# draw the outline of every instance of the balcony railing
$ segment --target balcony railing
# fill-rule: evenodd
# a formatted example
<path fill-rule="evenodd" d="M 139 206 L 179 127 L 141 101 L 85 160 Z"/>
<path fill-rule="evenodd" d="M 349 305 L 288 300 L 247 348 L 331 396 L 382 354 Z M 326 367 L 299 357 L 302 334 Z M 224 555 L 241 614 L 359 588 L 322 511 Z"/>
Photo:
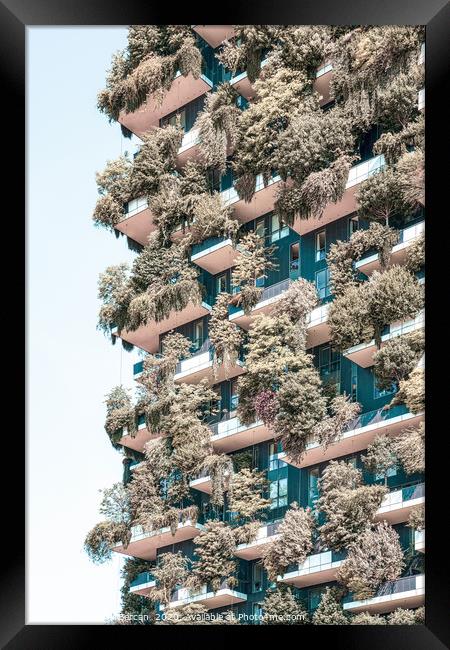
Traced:
<path fill-rule="evenodd" d="M 374 157 L 364 162 L 358 164 L 350 168 L 346 188 L 349 188 L 367 179 L 384 168 L 385 164 L 384 156 L 382 154 Z"/>
<path fill-rule="evenodd" d="M 413 575 L 411 576 L 406 576 L 394 581 L 388 581 L 379 586 L 375 593 L 371 598 L 377 598 L 401 593 L 411 591 L 422 588 L 423 579 L 423 575 Z M 355 603 L 353 594 L 349 592 L 343 599 L 342 603 Z"/>
<path fill-rule="evenodd" d="M 148 583 L 153 582 L 155 581 L 155 577 L 149 572 L 142 572 L 130 583 L 130 587 L 135 587 Z"/>
<path fill-rule="evenodd" d="M 266 301 L 270 300 L 280 295 L 289 288 L 290 284 L 294 281 L 290 278 L 287 278 L 277 283 L 264 288 L 262 292 L 258 302 L 252 310 L 257 310 L 261 304 Z M 229 309 L 229 313 L 232 314 L 242 311 L 242 309 L 240 306 L 230 305 Z M 234 293 L 239 293 L 239 290 L 235 290 Z"/>

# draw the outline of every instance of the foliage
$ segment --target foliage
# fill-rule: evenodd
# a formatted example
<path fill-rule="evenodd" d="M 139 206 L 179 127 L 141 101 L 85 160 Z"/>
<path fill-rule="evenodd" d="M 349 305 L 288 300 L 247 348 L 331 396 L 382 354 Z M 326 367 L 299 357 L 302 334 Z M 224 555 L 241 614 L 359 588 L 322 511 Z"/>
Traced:
<path fill-rule="evenodd" d="M 362 460 L 367 470 L 374 474 L 380 474 L 384 476 L 384 483 L 387 484 L 388 471 L 397 466 L 396 441 L 392 437 L 385 435 L 378 435 L 369 445 L 367 449 L 367 455 L 362 456 Z"/>
<path fill-rule="evenodd" d="M 257 420 L 262 420 L 266 426 L 272 428 L 274 424 L 279 407 L 277 397 L 275 392 L 270 390 L 263 390 L 254 397 L 253 405 Z"/>
<path fill-rule="evenodd" d="M 313 548 L 313 543 L 312 539 L 315 523 L 314 518 L 309 508 L 305 509 L 299 507 L 296 502 L 293 502 L 287 511 L 277 531 L 278 537 L 270 541 L 266 546 L 264 550 L 263 563 L 268 575 L 269 581 L 276 581 L 278 575 L 284 574 L 288 566 L 295 563 L 300 564 L 304 562 L 306 558 Z"/>
<path fill-rule="evenodd" d="M 250 82 L 254 82 L 258 75 L 260 70 L 261 57 L 264 51 L 275 43 L 281 32 L 282 26 L 274 25 L 234 25 L 235 39 L 230 42 L 227 41 L 218 56 L 219 61 L 235 74 L 240 69 L 246 70 Z"/>
<path fill-rule="evenodd" d="M 329 409 L 331 413 L 317 423 L 313 429 L 312 435 L 325 449 L 331 444 L 339 440 L 350 423 L 357 417 L 361 410 L 361 406 L 356 402 L 352 402 L 349 397 L 342 395 L 338 395 L 331 400 Z"/>
<path fill-rule="evenodd" d="M 423 329 L 412 333 L 396 337 L 390 340 L 380 349 L 374 355 L 374 371 L 377 381 L 377 385 L 380 390 L 391 388 L 393 384 L 398 388 L 400 381 L 407 378 L 414 369 L 423 353 L 425 343 Z"/>
<path fill-rule="evenodd" d="M 113 446 L 117 449 L 121 447 L 118 443 L 123 434 L 123 429 L 126 428 L 128 433 L 133 436 L 136 431 L 136 422 L 134 409 L 132 408 L 131 399 L 126 389 L 122 386 L 116 386 L 108 394 L 105 399 L 107 414 L 105 424 L 105 429 L 110 439 Z"/>
<path fill-rule="evenodd" d="M 108 116 L 110 121 L 117 120 L 121 111 L 135 112 L 147 101 L 150 94 L 156 103 L 160 103 L 171 85 L 177 71 L 186 76 L 190 73 L 196 78 L 200 77 L 202 58 L 191 32 L 187 26 L 136 26 L 135 33 L 151 27 L 151 37 L 133 38 L 124 52 L 120 52 L 113 60 L 112 68 L 108 74 L 106 86 L 98 95 L 98 108 Z M 137 48 L 133 46 L 136 41 L 140 42 Z"/>
<path fill-rule="evenodd" d="M 264 613 L 261 619 L 261 624 L 266 625 L 275 625 L 279 624 L 290 625 L 306 624 L 308 621 L 308 613 L 293 592 L 291 588 L 280 585 L 276 588 L 267 592 L 262 604 Z"/>
<path fill-rule="evenodd" d="M 234 323 L 228 319 L 228 307 L 231 296 L 225 292 L 221 292 L 217 297 L 211 312 L 208 329 L 210 341 L 214 351 L 214 356 L 213 360 L 215 369 L 220 365 L 224 366 L 226 373 L 233 364 L 235 364 L 239 357 L 240 350 L 243 340 L 243 334 L 241 329 Z"/>
<path fill-rule="evenodd" d="M 229 507 L 230 511 L 238 513 L 238 518 L 243 519 L 252 519 L 261 514 L 262 511 L 270 505 L 270 500 L 263 496 L 267 490 L 268 484 L 263 472 L 259 472 L 255 469 L 244 468 L 232 475 L 230 484 Z"/>
<path fill-rule="evenodd" d="M 392 407 L 403 402 L 411 413 L 416 414 L 423 412 L 425 409 L 425 374 L 423 368 L 416 367 L 410 374 L 407 379 L 401 380 L 399 383 L 399 389 L 388 407 Z"/>
<path fill-rule="evenodd" d="M 407 253 L 406 264 L 406 268 L 412 273 L 416 273 L 424 266 L 425 262 L 425 238 L 422 233 L 408 248 Z"/>
<path fill-rule="evenodd" d="M 213 591 L 217 591 L 225 579 L 231 589 L 236 581 L 232 574 L 236 571 L 236 562 L 233 558 L 235 547 L 235 542 L 232 530 L 221 521 L 209 521 L 194 541 L 197 557 L 192 566 L 192 571 L 185 584 L 190 588 L 199 588 L 205 584 L 211 584 Z"/>
<path fill-rule="evenodd" d="M 400 607 L 390 613 L 387 617 L 387 621 L 388 625 L 408 625 L 423 624 L 424 621 L 422 611 L 425 608 L 419 608 L 416 610 L 406 609 Z"/>
<path fill-rule="evenodd" d="M 96 174 L 96 179 L 98 190 L 100 197 L 97 201 L 92 217 L 96 225 L 102 225 L 112 230 L 125 215 L 124 206 L 132 197 L 132 193 L 130 190 L 130 177 L 132 166 L 126 154 L 116 160 L 108 161 L 104 171 Z"/>
<path fill-rule="evenodd" d="M 222 83 L 215 93 L 210 93 L 206 96 L 204 109 L 198 113 L 194 127 L 199 130 L 200 142 L 199 147 L 201 160 L 206 168 L 214 168 L 221 174 L 225 174 L 228 147 L 233 148 L 235 144 L 240 111 L 236 104 L 238 95 L 235 89 L 228 83 Z"/>
<path fill-rule="evenodd" d="M 256 539 L 260 526 L 261 525 L 259 521 L 250 521 L 240 526 L 233 528 L 233 533 L 236 545 L 243 544 L 249 544 Z"/>
<path fill-rule="evenodd" d="M 331 245 L 327 258 L 333 293 L 337 296 L 341 295 L 350 284 L 358 281 L 357 274 L 354 268 L 354 263 L 361 259 L 369 251 L 375 250 L 379 256 L 380 267 L 384 270 L 388 264 L 392 247 L 397 243 L 398 235 L 396 231 L 377 222 L 371 222 L 368 229 L 360 229 L 353 233 L 349 241 L 338 241 Z"/>
<path fill-rule="evenodd" d="M 406 215 L 411 212 L 411 208 L 406 201 L 404 194 L 403 178 L 394 168 L 389 167 L 373 175 L 361 184 L 355 195 L 358 206 L 358 215 L 362 218 L 381 222 L 388 226 L 391 218 L 395 216 Z"/>
<path fill-rule="evenodd" d="M 291 323 L 295 325 L 298 339 L 297 344 L 303 346 L 306 344 L 306 338 L 307 320 L 312 310 L 318 305 L 318 296 L 316 287 L 312 282 L 308 281 L 303 278 L 291 282 L 287 290 L 283 292 L 273 309 L 272 314 L 276 317 L 286 315 L 290 319 Z"/>
<path fill-rule="evenodd" d="M 211 503 L 222 507 L 224 503 L 224 495 L 229 489 L 233 474 L 233 466 L 232 459 L 228 456 L 224 454 L 217 454 L 211 453 L 204 459 L 203 464 L 204 470 L 208 472 L 212 482 Z"/>
<path fill-rule="evenodd" d="M 415 531 L 420 531 L 424 530 L 425 526 L 425 506 L 422 504 L 411 509 L 411 512 L 408 521 L 408 526 L 412 527 Z"/>
<path fill-rule="evenodd" d="M 167 606 L 174 591 L 178 584 L 183 584 L 186 579 L 188 574 L 187 569 L 188 562 L 185 556 L 180 552 L 175 553 L 169 552 L 161 554 L 157 566 L 152 569 L 152 573 L 156 581 L 156 587 L 149 591 L 149 598 L 154 602 L 159 602 Z"/>
<path fill-rule="evenodd" d="M 91 560 L 95 563 L 103 563 L 111 558 L 112 554 L 111 547 L 120 542 L 126 545 L 129 540 L 129 531 L 126 525 L 109 521 L 102 521 L 94 526 L 87 535 L 84 542 L 84 549 Z"/>
<path fill-rule="evenodd" d="M 340 602 L 341 600 L 341 591 L 333 587 L 331 588 L 327 586 L 322 595 L 320 603 L 313 615 L 312 620 L 313 625 L 348 625 L 348 618 L 345 613 Z"/>
<path fill-rule="evenodd" d="M 419 148 L 411 152 L 404 153 L 397 164 L 397 170 L 401 180 L 401 186 L 405 203 L 413 209 L 425 205 L 425 170 L 424 153 Z"/>
<path fill-rule="evenodd" d="M 341 551 L 357 540 L 372 520 L 381 503 L 383 498 L 387 491 L 384 486 L 376 485 L 362 485 L 362 475 L 360 471 L 344 461 L 330 461 L 319 480 L 319 498 L 316 505 L 317 510 L 325 516 L 325 523 L 319 527 L 320 538 L 323 546 L 336 551 Z"/>
<path fill-rule="evenodd" d="M 371 614 L 368 612 L 361 612 L 352 616 L 350 620 L 350 625 L 386 625 L 386 619 L 378 614 Z"/>
<path fill-rule="evenodd" d="M 149 198 L 156 194 L 160 190 L 163 183 L 175 168 L 178 151 L 181 145 L 183 132 L 180 128 L 168 125 L 164 128 L 152 129 L 141 136 L 142 143 L 134 160 L 129 180 L 131 185 L 130 189 L 132 196 L 137 197 L 145 196 Z"/>
<path fill-rule="evenodd" d="M 398 534 L 387 522 L 383 521 L 365 529 L 358 538 L 350 545 L 347 559 L 341 565 L 338 570 L 337 579 L 347 587 L 353 594 L 355 600 L 363 600 L 372 597 L 381 583 L 395 580 L 400 577 L 404 566 L 403 555 L 399 540 Z"/>
<path fill-rule="evenodd" d="M 240 244 L 240 254 L 237 258 L 231 277 L 232 287 L 241 289 L 236 296 L 236 304 L 240 305 L 246 314 L 257 304 L 262 292 L 262 288 L 257 287 L 255 283 L 257 278 L 267 278 L 266 272 L 271 269 L 275 268 L 275 264 L 270 259 L 274 251 L 273 246 L 265 247 L 263 242 L 255 232 L 250 232 L 242 237 Z"/>
<path fill-rule="evenodd" d="M 425 472 L 425 425 L 422 421 L 418 427 L 413 427 L 405 429 L 399 436 L 395 438 L 395 451 L 399 461 L 407 474 L 420 473 Z"/>

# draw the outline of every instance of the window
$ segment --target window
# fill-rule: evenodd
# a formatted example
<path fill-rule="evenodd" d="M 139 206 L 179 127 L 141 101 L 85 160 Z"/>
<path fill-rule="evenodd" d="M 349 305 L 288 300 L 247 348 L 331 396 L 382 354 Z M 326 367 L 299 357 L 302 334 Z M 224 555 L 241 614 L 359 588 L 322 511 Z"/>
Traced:
<path fill-rule="evenodd" d="M 227 276 L 228 275 L 224 274 L 217 277 L 216 278 L 216 293 L 218 294 L 222 292 L 226 292 L 227 288 Z"/>
<path fill-rule="evenodd" d="M 270 482 L 269 487 L 269 497 L 271 502 L 270 509 L 278 508 L 283 506 L 287 506 L 288 501 L 287 490 L 287 478 L 282 478 Z"/>
<path fill-rule="evenodd" d="M 263 274 L 262 276 L 257 277 L 255 280 L 255 286 L 260 288 L 264 287 L 265 282 L 265 278 Z"/>
<path fill-rule="evenodd" d="M 300 246 L 299 242 L 290 245 L 290 278 L 298 278 L 300 275 Z"/>
<path fill-rule="evenodd" d="M 252 613 L 253 621 L 252 619 L 253 624 L 257 625 L 261 624 L 261 619 L 263 615 L 263 609 L 261 603 L 257 602 L 252 604 Z"/>
<path fill-rule="evenodd" d="M 360 229 L 360 225 L 359 218 L 360 217 L 356 216 L 355 217 L 351 217 L 349 220 L 349 237 L 351 237 L 353 233 Z"/>
<path fill-rule="evenodd" d="M 194 353 L 200 349 L 204 341 L 204 333 L 203 320 L 194 323 L 193 329 L 193 339 L 191 348 L 191 352 Z"/>
<path fill-rule="evenodd" d="M 181 128 L 186 132 L 186 111 L 184 107 L 178 111 L 172 114 L 161 119 L 161 125 L 162 127 L 170 125 L 171 126 L 177 126 L 178 120 L 179 120 Z"/>
<path fill-rule="evenodd" d="M 320 299 L 322 300 L 330 295 L 331 295 L 329 269 L 327 268 L 316 272 L 316 288 Z"/>
<path fill-rule="evenodd" d="M 308 591 L 308 608 L 311 613 L 316 610 L 320 603 L 322 595 L 325 589 L 325 588 L 321 586 L 319 587 L 314 587 Z"/>
<path fill-rule="evenodd" d="M 353 362 L 351 362 L 351 387 L 350 394 L 351 400 L 356 402 L 357 400 L 358 386 L 358 365 Z"/>
<path fill-rule="evenodd" d="M 319 495 L 318 485 L 319 475 L 319 468 L 315 468 L 308 471 L 308 507 L 314 508 Z"/>
<path fill-rule="evenodd" d="M 231 382 L 231 391 L 230 406 L 230 410 L 233 411 L 237 408 L 238 402 L 238 396 L 237 392 L 238 388 L 238 384 L 237 379 L 233 379 Z"/>
<path fill-rule="evenodd" d="M 374 378 L 374 399 L 379 399 L 387 396 L 392 394 L 396 392 L 396 387 L 394 383 L 389 389 L 384 389 L 380 390 L 378 387 L 375 377 Z"/>
<path fill-rule="evenodd" d="M 265 218 L 263 217 L 258 219 L 257 219 L 255 223 L 255 232 L 258 237 L 264 239 L 265 235 Z"/>
<path fill-rule="evenodd" d="M 316 234 L 316 262 L 323 260 L 326 256 L 326 236 L 325 229 Z"/>
<path fill-rule="evenodd" d="M 289 235 L 289 227 L 283 225 L 281 228 L 280 221 L 278 215 L 274 214 L 271 217 L 271 243 Z"/>
<path fill-rule="evenodd" d="M 269 471 L 273 471 L 286 467 L 287 463 L 283 461 L 278 459 L 278 454 L 282 452 L 281 444 L 280 442 L 276 443 L 272 442 L 269 445 Z"/>
<path fill-rule="evenodd" d="M 329 345 L 319 348 L 318 361 L 318 368 L 321 379 L 324 383 L 329 385 L 331 384 L 335 385 L 336 393 L 340 393 L 340 361 L 341 357 L 339 352 Z"/>
<path fill-rule="evenodd" d="M 252 566 L 252 593 L 263 591 L 263 566 L 259 562 L 255 562 Z"/>
<path fill-rule="evenodd" d="M 398 472 L 396 464 L 395 466 L 389 467 L 385 474 L 383 473 L 375 473 L 374 477 L 376 481 L 380 481 L 383 480 L 384 482 L 385 476 L 388 478 L 394 476 L 396 476 Z"/>

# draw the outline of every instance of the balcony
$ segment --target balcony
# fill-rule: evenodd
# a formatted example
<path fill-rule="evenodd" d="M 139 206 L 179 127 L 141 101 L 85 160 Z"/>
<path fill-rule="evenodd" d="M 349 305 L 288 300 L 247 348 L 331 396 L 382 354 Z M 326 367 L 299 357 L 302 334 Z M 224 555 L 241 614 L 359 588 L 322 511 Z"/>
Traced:
<path fill-rule="evenodd" d="M 425 324 L 425 316 L 423 310 L 413 319 L 394 323 L 389 326 L 390 331 L 381 337 L 381 348 L 389 341 L 399 336 L 414 332 L 424 328 Z M 343 352 L 343 356 L 363 368 L 368 368 L 374 364 L 373 356 L 377 351 L 377 347 L 373 338 L 370 342 L 357 345 L 350 348 Z"/>
<path fill-rule="evenodd" d="M 355 194 L 359 184 L 381 170 L 384 166 L 384 155 L 378 155 L 364 162 L 357 164 L 350 169 L 345 191 L 341 200 L 336 203 L 329 203 L 325 209 L 321 217 L 304 219 L 296 218 L 292 227 L 298 234 L 304 235 L 316 229 L 321 228 L 334 221 L 357 210 Z"/>
<path fill-rule="evenodd" d="M 191 261 L 201 268 L 213 275 L 220 273 L 234 266 L 237 258 L 240 254 L 239 243 L 236 247 L 231 239 L 223 237 L 212 237 L 199 244 L 194 245 L 192 249 Z"/>
<path fill-rule="evenodd" d="M 326 450 L 316 441 L 311 438 L 307 444 L 305 454 L 299 463 L 294 463 L 285 452 L 279 453 L 279 459 L 300 468 L 306 467 L 337 458 L 341 456 L 350 455 L 366 449 L 371 442 L 379 435 L 396 435 L 408 427 L 417 427 L 424 418 L 424 412 L 417 415 L 410 413 L 404 405 L 398 405 L 388 410 L 378 409 L 361 415 L 349 424 L 341 439 L 329 445 Z"/>
<path fill-rule="evenodd" d="M 193 25 L 191 28 L 213 48 L 217 48 L 223 41 L 232 39 L 235 34 L 234 29 L 232 25 Z"/>
<path fill-rule="evenodd" d="M 153 97 L 149 96 L 144 104 L 134 112 L 128 114 L 122 109 L 118 121 L 137 136 L 140 137 L 147 131 L 152 128 L 158 127 L 160 119 L 192 101 L 198 97 L 211 90 L 213 84 L 211 80 L 203 74 L 198 79 L 194 79 L 191 73 L 184 77 L 178 70 L 173 81 L 170 89 L 165 93 L 161 103 L 157 102 Z"/>
<path fill-rule="evenodd" d="M 208 338 L 198 351 L 192 356 L 177 363 L 174 381 L 178 383 L 197 383 L 206 377 L 210 385 L 236 377 L 245 372 L 243 365 L 243 361 L 240 357 L 234 365 L 226 368 L 223 364 L 218 365 L 215 370 L 213 363 L 214 349 L 211 345 Z"/>
<path fill-rule="evenodd" d="M 328 322 L 328 317 L 329 303 L 325 303 L 311 311 L 308 317 L 307 330 L 307 342 L 306 347 L 309 348 L 323 344 L 330 340 L 331 334 Z"/>
<path fill-rule="evenodd" d="M 247 560 L 254 560 L 263 556 L 264 549 L 267 544 L 278 537 L 277 531 L 281 522 L 277 522 L 263 526 L 258 530 L 257 538 L 253 541 L 247 544 L 239 544 L 236 549 L 235 554 L 239 558 Z"/>
<path fill-rule="evenodd" d="M 121 232 L 142 245 L 146 245 L 148 241 L 148 237 L 156 228 L 153 219 L 152 213 L 148 205 L 148 201 L 144 196 L 131 201 L 127 204 L 126 213 L 120 222 L 116 224 L 115 229 Z"/>
<path fill-rule="evenodd" d="M 210 425 L 212 431 L 211 442 L 216 453 L 227 453 L 251 446 L 273 438 L 273 433 L 260 421 L 248 425 L 240 424 L 238 417 L 232 417 Z"/>
<path fill-rule="evenodd" d="M 142 596 L 148 596 L 149 592 L 156 586 L 156 581 L 152 574 L 148 572 L 143 572 L 138 575 L 130 584 L 129 594 L 132 594 Z"/>
<path fill-rule="evenodd" d="M 417 531 L 416 529 L 414 532 L 414 547 L 416 551 L 420 552 L 425 553 L 425 530 Z"/>
<path fill-rule="evenodd" d="M 398 608 L 415 608 L 423 605 L 425 597 L 425 576 L 421 574 L 401 578 L 395 581 L 392 581 L 382 584 L 377 591 L 375 596 L 366 600 L 356 601 L 351 600 L 351 596 L 344 598 L 343 603 L 344 610 L 352 613 L 356 613 L 365 611 L 371 613 L 386 613 L 394 610 Z"/>
<path fill-rule="evenodd" d="M 212 480 L 210 475 L 205 471 L 199 475 L 199 477 L 190 481 L 189 486 L 191 489 L 195 489 L 208 494 L 212 494 Z"/>
<path fill-rule="evenodd" d="M 341 565 L 346 553 L 336 553 L 333 551 L 327 551 L 308 556 L 304 562 L 283 575 L 278 577 L 278 582 L 293 585 L 296 587 L 301 588 L 333 581 L 336 580 L 336 574 L 338 569 Z"/>
<path fill-rule="evenodd" d="M 135 331 L 122 330 L 119 335 L 117 328 L 112 329 L 112 334 L 119 337 L 137 347 L 151 353 L 157 353 L 159 350 L 159 338 L 161 334 L 168 332 L 190 322 L 201 318 L 211 312 L 212 297 L 206 296 L 204 301 L 200 304 L 189 303 L 185 308 L 179 311 L 174 310 L 170 313 L 168 318 L 158 322 L 150 320 L 147 324 L 140 327 Z"/>
<path fill-rule="evenodd" d="M 122 543 L 115 545 L 111 550 L 125 555 L 146 560 L 155 560 L 157 549 L 169 545 L 192 539 L 198 535 L 203 530 L 204 526 L 187 519 L 184 523 L 180 522 L 174 536 L 169 526 L 152 531 L 147 531 L 141 526 L 134 526 L 132 529 L 132 536 L 129 545 L 125 549 Z"/>
<path fill-rule="evenodd" d="M 234 604 L 245 602 L 247 599 L 247 595 L 234 589 L 229 588 L 225 580 L 218 590 L 214 591 L 207 584 L 195 591 L 191 589 L 183 588 L 176 590 L 168 606 L 170 608 L 178 607 L 189 604 L 196 603 L 200 604 L 209 609 L 230 606 Z"/>
<path fill-rule="evenodd" d="M 423 483 L 415 485 L 392 491 L 385 496 L 380 507 L 377 511 L 375 518 L 377 521 L 384 520 L 388 521 L 392 525 L 407 521 L 413 508 L 425 503 L 425 486 Z"/>
<path fill-rule="evenodd" d="M 199 148 L 200 138 L 198 129 L 192 128 L 184 134 L 181 145 L 178 151 L 177 158 L 177 166 L 182 167 L 186 164 L 188 160 L 196 160 L 199 155 Z"/>
<path fill-rule="evenodd" d="M 241 95 L 246 99 L 249 100 L 253 99 L 255 95 L 255 91 L 253 86 L 249 79 L 246 71 L 238 74 L 231 78 L 230 83 L 233 88 Z M 263 59 L 261 62 L 261 69 L 268 63 L 267 59 Z"/>
<path fill-rule="evenodd" d="M 425 223 L 422 221 L 415 225 L 402 229 L 399 233 L 399 241 L 392 249 L 388 266 L 404 264 L 406 260 L 409 246 L 421 236 L 425 229 Z M 367 256 L 357 261 L 354 268 L 368 276 L 372 274 L 375 270 L 380 270 L 379 253 Z"/>
<path fill-rule="evenodd" d="M 122 436 L 119 441 L 119 444 L 123 446 L 134 450 L 143 453 L 145 444 L 151 440 L 159 439 L 163 434 L 160 433 L 156 434 L 149 431 L 142 417 L 141 417 L 137 427 L 137 431 L 135 436 L 132 436 L 128 431 L 126 427 L 123 428 Z"/>
<path fill-rule="evenodd" d="M 314 90 L 321 95 L 320 103 L 321 107 L 331 101 L 330 92 L 330 82 L 332 74 L 332 63 L 327 63 L 317 70 L 316 75 L 316 79 L 313 85 Z"/>
<path fill-rule="evenodd" d="M 255 192 L 250 202 L 246 202 L 240 198 L 233 184 L 229 189 L 221 191 L 222 200 L 225 205 L 233 208 L 233 213 L 242 224 L 246 223 L 273 210 L 273 206 L 275 201 L 277 188 L 281 180 L 280 175 L 274 175 L 269 180 L 267 186 L 264 186 L 262 174 L 259 174 L 256 179 Z"/>
<path fill-rule="evenodd" d="M 133 364 L 133 378 L 135 381 L 139 381 L 142 375 L 143 371 L 143 360 L 141 360 Z"/>
<path fill-rule="evenodd" d="M 235 323 L 244 329 L 248 330 L 250 327 L 254 316 L 258 314 L 267 314 L 271 312 L 273 306 L 282 295 L 284 291 L 288 289 L 292 281 L 289 277 L 275 284 L 263 289 L 260 300 L 253 308 L 250 314 L 246 315 L 241 308 L 232 306 L 230 309 L 230 313 L 229 320 Z"/>

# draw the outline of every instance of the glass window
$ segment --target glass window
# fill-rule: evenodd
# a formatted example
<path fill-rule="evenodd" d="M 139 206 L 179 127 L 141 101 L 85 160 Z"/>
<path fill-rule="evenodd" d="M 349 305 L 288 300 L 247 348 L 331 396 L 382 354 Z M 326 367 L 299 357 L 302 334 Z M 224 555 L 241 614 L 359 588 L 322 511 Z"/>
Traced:
<path fill-rule="evenodd" d="M 316 262 L 325 259 L 326 255 L 326 234 L 325 229 L 316 234 Z"/>
<path fill-rule="evenodd" d="M 356 216 L 355 217 L 351 217 L 349 220 L 349 237 L 351 237 L 353 233 L 357 231 L 358 230 L 360 226 L 359 218 L 360 217 Z"/>
<path fill-rule="evenodd" d="M 263 591 L 263 567 L 259 562 L 255 562 L 252 566 L 252 593 Z"/>
<path fill-rule="evenodd" d="M 315 468 L 308 471 L 308 506 L 314 508 L 319 495 L 318 485 L 319 475 L 319 468 Z"/>
<path fill-rule="evenodd" d="M 233 379 L 231 382 L 231 391 L 230 406 L 230 410 L 233 411 L 237 408 L 238 402 L 238 383 L 237 379 Z"/>
<path fill-rule="evenodd" d="M 256 625 L 260 625 L 261 623 L 261 619 L 263 615 L 263 609 L 261 603 L 257 602 L 252 604 L 252 612 L 253 618 L 252 623 Z"/>
<path fill-rule="evenodd" d="M 258 287 L 264 287 L 265 282 L 265 278 L 264 276 L 260 276 L 255 279 L 255 286 Z"/>
<path fill-rule="evenodd" d="M 387 396 L 392 394 L 396 392 L 396 387 L 394 383 L 389 389 L 384 389 L 380 390 L 378 387 L 375 377 L 374 378 L 374 399 L 379 399 Z"/>
<path fill-rule="evenodd" d="M 280 441 L 276 443 L 272 442 L 269 445 L 269 471 L 277 470 L 281 468 L 286 467 L 287 463 L 283 461 L 278 459 L 278 455 L 282 450 Z"/>
<path fill-rule="evenodd" d="M 271 501 L 270 508 L 273 509 L 287 505 L 287 478 L 282 478 L 270 482 L 269 487 L 269 497 Z"/>
<path fill-rule="evenodd" d="M 290 245 L 290 277 L 299 277 L 300 273 L 300 246 L 299 242 Z"/>
<path fill-rule="evenodd" d="M 194 327 L 193 340 L 191 348 L 192 353 L 196 352 L 203 344 L 203 338 L 204 332 L 203 321 L 199 321 L 194 323 Z"/>
<path fill-rule="evenodd" d="M 258 219 L 257 219 L 255 223 L 255 232 L 258 237 L 263 238 L 265 237 L 265 218 L 263 217 Z"/>
<path fill-rule="evenodd" d="M 320 347 L 317 361 L 318 359 L 318 368 L 321 379 L 323 383 L 334 385 L 337 393 L 341 392 L 340 391 L 340 353 L 330 345 Z"/>
<path fill-rule="evenodd" d="M 280 221 L 278 215 L 274 214 L 271 217 L 271 242 L 276 241 L 284 237 L 289 235 L 289 227 L 284 225 L 281 227 Z"/>
<path fill-rule="evenodd" d="M 222 292 L 226 292 L 227 288 L 227 274 L 223 274 L 217 277 L 216 278 L 216 290 L 217 294 L 221 293 Z"/>
<path fill-rule="evenodd" d="M 319 299 L 323 300 L 325 298 L 331 295 L 330 282 L 329 269 L 327 268 L 316 272 L 316 288 L 319 295 Z"/>
<path fill-rule="evenodd" d="M 353 362 L 351 362 L 351 400 L 356 402 L 357 400 L 358 386 L 358 365 Z"/>
<path fill-rule="evenodd" d="M 166 117 L 161 120 L 161 126 L 166 126 L 170 125 L 173 126 L 177 126 L 178 120 L 179 120 L 181 128 L 186 132 L 186 111 L 184 107 L 178 111 Z"/>

